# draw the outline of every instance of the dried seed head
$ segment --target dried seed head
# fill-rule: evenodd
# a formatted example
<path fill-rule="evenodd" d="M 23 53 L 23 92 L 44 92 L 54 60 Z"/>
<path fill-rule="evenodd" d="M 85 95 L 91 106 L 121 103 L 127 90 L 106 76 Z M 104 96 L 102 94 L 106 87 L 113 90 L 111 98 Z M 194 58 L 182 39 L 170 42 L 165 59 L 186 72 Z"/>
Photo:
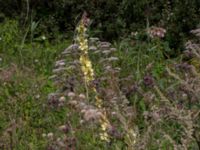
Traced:
<path fill-rule="evenodd" d="M 69 95 L 67 96 L 71 98 L 75 97 L 75 93 L 74 92 L 70 92 L 66 95 Z"/>
<path fill-rule="evenodd" d="M 121 139 L 123 137 L 121 133 L 117 130 L 118 129 L 113 126 L 110 126 L 108 129 L 108 134 L 117 139 Z"/>
<path fill-rule="evenodd" d="M 154 85 L 154 80 L 152 76 L 150 75 L 146 75 L 143 80 L 143 81 L 146 86 L 150 86 L 150 87 Z"/>
<path fill-rule="evenodd" d="M 84 111 L 83 110 L 84 115 L 84 119 L 87 121 L 94 121 L 99 119 L 102 115 L 103 114 L 96 109 L 88 109 Z"/>
<path fill-rule="evenodd" d="M 79 97 L 81 100 L 85 100 L 86 98 L 87 97 L 83 94 L 80 94 Z"/>
<path fill-rule="evenodd" d="M 166 29 L 159 27 L 151 27 L 148 31 L 149 36 L 152 38 L 157 38 L 155 37 L 162 38 L 164 37 L 166 33 Z"/>
<path fill-rule="evenodd" d="M 66 134 L 69 130 L 69 127 L 67 125 L 63 125 L 59 127 L 59 130 L 65 132 Z"/>
<path fill-rule="evenodd" d="M 56 93 L 52 93 L 48 95 L 48 104 L 54 107 L 58 106 L 59 103 L 58 98 L 59 95 Z"/>
<path fill-rule="evenodd" d="M 77 106 L 78 102 L 74 100 L 70 101 L 69 104 L 73 106 Z"/>

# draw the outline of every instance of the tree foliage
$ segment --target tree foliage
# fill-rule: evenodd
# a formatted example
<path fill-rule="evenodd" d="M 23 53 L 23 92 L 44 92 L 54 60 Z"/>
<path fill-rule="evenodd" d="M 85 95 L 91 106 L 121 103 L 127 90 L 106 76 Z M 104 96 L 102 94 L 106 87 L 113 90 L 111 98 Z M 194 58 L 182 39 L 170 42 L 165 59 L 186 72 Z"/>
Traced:
<path fill-rule="evenodd" d="M 8 0 L 6 1 L 0 0 L 0 21 L 3 17 L 20 18 L 22 23 L 27 16 L 33 20 L 41 20 L 39 28 L 40 32 L 44 32 L 50 34 L 58 32 L 66 32 L 73 31 L 83 11 L 87 11 L 89 13 L 92 20 L 92 28 L 94 28 L 94 34 L 98 34 L 99 37 L 107 39 L 115 39 L 121 36 L 125 36 L 132 31 L 135 31 L 141 29 L 145 29 L 148 25 L 153 26 L 161 26 L 167 29 L 168 33 L 166 38 L 172 48 L 179 48 L 182 44 L 181 39 L 187 38 L 187 34 L 190 30 L 195 28 L 199 24 L 200 10 L 200 0 L 169 0 L 165 1 L 147 0 L 136 1 L 136 0 L 75 0 L 18 0 Z"/>

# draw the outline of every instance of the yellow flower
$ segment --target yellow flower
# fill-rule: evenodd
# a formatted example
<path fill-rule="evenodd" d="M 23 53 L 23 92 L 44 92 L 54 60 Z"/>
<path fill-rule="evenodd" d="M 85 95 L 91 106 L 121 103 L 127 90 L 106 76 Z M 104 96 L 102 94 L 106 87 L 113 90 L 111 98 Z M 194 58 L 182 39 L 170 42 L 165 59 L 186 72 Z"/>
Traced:
<path fill-rule="evenodd" d="M 82 20 L 77 28 L 77 31 L 81 33 L 82 32 L 86 32 L 87 29 L 85 28 L 82 22 Z"/>
<path fill-rule="evenodd" d="M 94 72 L 92 67 L 92 63 L 89 58 L 88 53 L 89 46 L 88 45 L 88 41 L 85 35 L 87 34 L 85 34 L 87 30 L 87 29 L 84 25 L 83 21 L 82 19 L 78 27 L 77 28 L 78 35 L 77 38 L 76 38 L 79 44 L 79 47 L 81 51 L 81 55 L 79 59 L 79 60 L 81 64 L 81 69 L 84 75 L 84 80 L 85 80 L 87 84 L 91 81 L 94 80 Z M 105 113 L 101 116 L 100 123 L 101 131 L 100 135 L 100 139 L 105 141 L 109 141 L 109 136 L 107 132 L 108 127 L 109 129 L 110 124 Z M 97 94 L 98 94 L 96 89 L 94 88 L 92 88 L 93 92 L 96 94 L 95 99 L 96 100 L 95 105 L 99 108 L 103 107 L 102 106 L 102 99 L 99 98 Z"/>
<path fill-rule="evenodd" d="M 105 131 L 106 131 L 106 130 L 108 126 L 106 122 L 103 122 L 101 125 L 102 130 Z"/>
<path fill-rule="evenodd" d="M 100 139 L 105 141 L 109 142 L 109 137 L 107 133 L 105 132 L 101 133 L 100 134 Z"/>
<path fill-rule="evenodd" d="M 92 70 L 92 66 L 90 61 L 88 60 L 86 60 L 85 63 L 86 67 L 87 67 L 91 70 Z"/>
<path fill-rule="evenodd" d="M 84 43 L 81 43 L 80 46 L 80 48 L 82 51 L 86 51 L 88 49 L 88 45 Z"/>

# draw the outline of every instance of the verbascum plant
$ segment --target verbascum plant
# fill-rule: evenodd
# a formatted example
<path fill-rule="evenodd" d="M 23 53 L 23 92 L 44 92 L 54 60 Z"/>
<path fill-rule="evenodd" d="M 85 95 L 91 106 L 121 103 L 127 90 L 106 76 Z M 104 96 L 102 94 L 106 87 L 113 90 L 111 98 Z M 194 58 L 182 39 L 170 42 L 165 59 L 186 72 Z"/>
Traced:
<path fill-rule="evenodd" d="M 66 106 L 70 109 L 72 113 L 69 118 L 73 119 L 73 114 L 80 114 L 80 126 L 87 130 L 89 125 L 99 131 L 97 134 L 98 138 L 109 143 L 109 146 L 117 147 L 120 149 L 124 146 L 117 144 L 122 141 L 127 148 L 131 150 L 135 147 L 137 135 L 136 133 L 133 115 L 134 115 L 132 108 L 128 106 L 128 100 L 121 90 L 121 80 L 119 76 L 120 70 L 118 63 L 119 59 L 116 55 L 117 49 L 112 47 L 110 42 L 101 41 L 97 38 L 89 38 L 87 34 L 89 20 L 85 15 L 76 27 L 75 38 L 75 43 L 71 45 L 63 51 L 60 60 L 55 63 L 54 75 L 50 77 L 58 88 L 57 92 L 50 94 L 48 103 L 51 108 L 61 108 Z M 96 133 L 91 135 L 96 137 Z M 93 63 L 92 59 L 96 59 Z M 94 71 L 97 70 L 98 74 Z M 76 127 L 74 127 L 75 131 Z"/>
<path fill-rule="evenodd" d="M 83 73 L 84 77 L 86 91 L 87 97 L 88 98 L 89 83 L 93 81 L 95 79 L 94 75 L 94 71 L 92 66 L 92 62 L 90 60 L 88 53 L 89 48 L 88 44 L 88 40 L 86 35 L 88 23 L 89 23 L 89 19 L 87 17 L 85 12 L 78 26 L 77 27 L 77 35 L 76 40 L 80 50 L 81 50 L 80 58 L 79 60 L 81 65 L 81 69 Z M 108 119 L 105 110 L 102 114 L 101 118 L 99 120 L 101 128 L 100 139 L 105 141 L 109 141 L 109 136 L 107 132 L 110 126 L 110 123 Z M 95 94 L 95 104 L 98 108 L 103 110 L 102 105 L 102 100 L 98 95 L 98 93 L 95 87 L 91 87 L 92 92 L 96 93 Z"/>

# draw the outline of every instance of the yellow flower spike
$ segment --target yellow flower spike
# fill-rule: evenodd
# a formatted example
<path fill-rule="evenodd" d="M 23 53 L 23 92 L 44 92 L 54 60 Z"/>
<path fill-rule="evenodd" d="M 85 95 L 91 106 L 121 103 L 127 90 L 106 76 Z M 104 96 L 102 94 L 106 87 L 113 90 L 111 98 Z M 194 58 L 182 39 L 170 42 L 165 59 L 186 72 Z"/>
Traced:
<path fill-rule="evenodd" d="M 96 95 L 95 98 L 96 99 L 96 103 L 95 103 L 98 108 L 101 108 L 102 104 L 102 100 Z M 96 90 L 96 89 L 95 88 L 95 90 Z"/>
<path fill-rule="evenodd" d="M 86 91 L 88 88 L 89 82 L 93 81 L 94 79 L 94 71 L 92 67 L 92 63 L 89 58 L 88 53 L 89 48 L 88 44 L 88 40 L 86 37 L 86 33 L 87 29 L 84 24 L 84 16 L 83 18 L 80 22 L 80 23 L 76 29 L 77 29 L 77 31 L 78 35 L 76 39 L 79 45 L 79 47 L 81 51 L 81 55 L 79 59 L 79 60 L 81 64 L 81 69 L 83 73 L 85 82 L 86 82 Z M 110 126 L 110 124 L 105 113 L 101 116 L 100 120 L 100 125 L 101 129 L 100 138 L 101 140 L 109 142 L 109 136 L 107 132 L 107 130 Z M 96 107 L 100 108 L 101 110 L 102 106 L 102 99 L 98 97 L 98 95 L 97 91 L 94 86 L 91 90 L 96 94 L 95 99 L 96 100 L 95 103 Z"/>

